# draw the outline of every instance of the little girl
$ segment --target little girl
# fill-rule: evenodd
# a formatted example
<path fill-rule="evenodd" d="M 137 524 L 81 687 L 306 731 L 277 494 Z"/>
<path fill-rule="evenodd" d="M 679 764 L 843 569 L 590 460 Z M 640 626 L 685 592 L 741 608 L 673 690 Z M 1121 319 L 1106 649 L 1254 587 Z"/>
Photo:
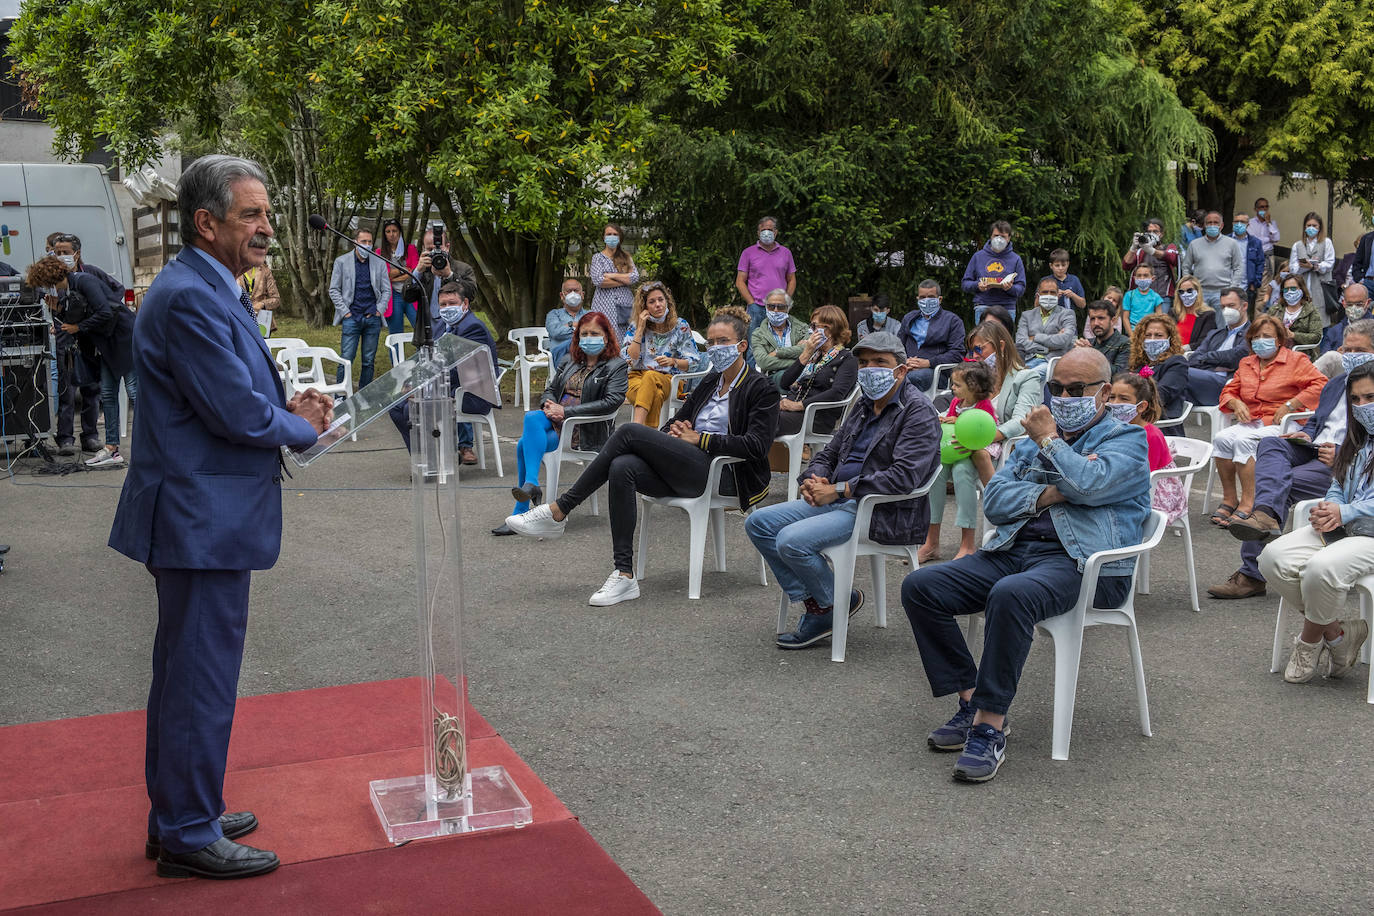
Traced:
<path fill-rule="evenodd" d="M 1161 412 L 1156 385 L 1151 378 L 1124 371 L 1114 376 L 1107 406 L 1109 413 L 1119 421 L 1142 427 L 1146 431 L 1149 469 L 1153 471 L 1174 466 L 1174 456 L 1163 433 L 1150 422 L 1160 417 Z M 1187 511 L 1187 494 L 1180 477 L 1165 477 L 1155 485 L 1152 507 L 1164 511 L 1171 523 Z"/>
<path fill-rule="evenodd" d="M 971 409 L 983 410 L 996 421 L 996 410 L 990 399 L 993 393 L 994 382 L 991 371 L 983 363 L 966 363 L 953 370 L 951 384 L 952 402 L 942 423 L 953 424 L 964 411 Z M 995 470 L 994 462 L 1000 454 L 1001 443 L 993 443 L 984 448 L 971 451 L 968 457 L 978 472 L 980 480 L 985 486 Z"/>

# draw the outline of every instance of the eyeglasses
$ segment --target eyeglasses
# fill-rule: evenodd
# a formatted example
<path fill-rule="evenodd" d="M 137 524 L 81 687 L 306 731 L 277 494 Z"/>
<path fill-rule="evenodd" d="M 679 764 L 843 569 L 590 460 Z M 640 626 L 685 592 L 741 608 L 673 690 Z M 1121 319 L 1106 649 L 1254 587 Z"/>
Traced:
<path fill-rule="evenodd" d="M 784 312 L 788 310 L 789 306 L 785 303 L 767 303 L 765 307 L 767 311 Z"/>
<path fill-rule="evenodd" d="M 981 344 L 974 344 L 972 348 L 973 352 L 981 355 L 986 352 L 989 348 L 988 346 Z"/>
<path fill-rule="evenodd" d="M 639 289 L 646 291 L 657 290 L 661 290 L 665 289 L 664 284 L 660 281 L 650 281 L 642 285 Z"/>
<path fill-rule="evenodd" d="M 1047 386 L 1052 396 L 1057 397 L 1067 395 L 1071 397 L 1083 397 L 1087 388 L 1100 386 L 1107 383 L 1106 380 L 1087 383 L 1073 383 L 1066 385 L 1052 379 Z"/>

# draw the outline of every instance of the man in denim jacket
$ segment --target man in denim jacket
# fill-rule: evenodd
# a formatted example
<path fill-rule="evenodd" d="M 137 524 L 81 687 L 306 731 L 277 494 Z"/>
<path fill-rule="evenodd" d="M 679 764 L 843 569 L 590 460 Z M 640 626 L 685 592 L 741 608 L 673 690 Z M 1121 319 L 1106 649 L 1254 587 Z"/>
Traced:
<path fill-rule="evenodd" d="M 1150 509 L 1148 451 L 1143 428 L 1115 421 L 1105 410 L 1111 367 L 1097 350 L 1078 347 L 1060 358 L 1050 384 L 1051 406 L 1037 406 L 1023 421 L 1028 440 L 1020 443 L 1005 466 L 989 481 L 984 494 L 984 515 L 997 528 L 983 549 L 972 555 L 935 567 L 915 570 L 903 581 L 902 598 L 935 697 L 958 693 L 960 709 L 950 721 L 930 733 L 928 745 L 936 751 L 962 751 L 953 771 L 956 779 L 980 783 L 994 778 L 1005 751 L 1005 720 L 1038 622 L 1069 611 L 1079 594 L 1085 560 L 1094 552 L 1138 544 Z M 1128 595 L 1133 558 L 1104 564 L 1096 595 L 1097 606 L 1118 607 Z M 976 667 L 955 617 L 984 612 L 985 634 L 981 664 Z"/>

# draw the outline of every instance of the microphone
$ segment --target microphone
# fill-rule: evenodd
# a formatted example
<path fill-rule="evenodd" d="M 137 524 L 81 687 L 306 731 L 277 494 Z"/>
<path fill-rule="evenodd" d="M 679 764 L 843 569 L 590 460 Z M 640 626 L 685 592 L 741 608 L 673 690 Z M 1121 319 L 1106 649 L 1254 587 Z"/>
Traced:
<path fill-rule="evenodd" d="M 413 341 L 418 348 L 432 346 L 433 342 L 433 332 L 429 307 L 429 303 L 422 294 L 423 290 L 419 283 L 411 276 L 402 294 L 402 299 L 415 303 L 417 312 L 414 324 L 414 334 Z M 328 225 L 327 221 L 319 214 L 311 214 L 307 221 L 310 229 L 317 232 L 323 231 L 331 233 L 346 242 L 353 248 L 364 251 L 369 255 L 380 260 L 410 276 L 410 271 L 405 264 L 384 256 L 370 248 L 360 245 L 352 238 Z M 413 283 L 417 297 L 413 300 L 408 297 Z M 401 303 L 393 302 L 392 308 L 401 307 Z"/>

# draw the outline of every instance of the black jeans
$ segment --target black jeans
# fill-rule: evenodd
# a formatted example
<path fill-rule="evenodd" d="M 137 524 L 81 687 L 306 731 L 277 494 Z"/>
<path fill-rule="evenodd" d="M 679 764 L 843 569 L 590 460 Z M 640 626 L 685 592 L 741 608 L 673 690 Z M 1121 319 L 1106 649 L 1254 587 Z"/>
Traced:
<path fill-rule="evenodd" d="M 711 457 L 695 446 L 644 425 L 629 423 L 617 427 L 598 455 L 567 491 L 556 502 L 565 515 L 570 513 L 604 484 L 609 484 L 610 521 L 614 566 L 617 571 L 632 575 L 637 492 L 652 497 L 692 497 L 701 495 L 705 489 Z M 722 474 L 721 493 L 734 492 L 734 476 L 727 470 Z"/>
<path fill-rule="evenodd" d="M 1069 611 L 1076 601 L 1083 580 L 1075 562 L 1058 542 L 1027 541 L 996 552 L 981 550 L 964 558 L 909 573 L 903 582 L 902 598 L 934 697 L 973 688 L 972 706 L 996 714 L 1006 714 L 1013 699 L 1038 622 Z M 1094 601 L 1098 607 L 1119 607 L 1128 596 L 1131 576 L 1100 576 Z M 985 614 L 983 649 L 980 666 L 975 664 L 955 616 L 981 612 Z"/>
<path fill-rule="evenodd" d="M 81 400 L 80 418 L 82 439 L 98 439 L 98 423 L 100 405 L 100 385 L 98 380 L 91 384 L 78 385 L 71 362 L 83 358 L 78 351 L 74 342 L 69 342 L 64 348 L 60 337 L 67 336 L 63 331 L 59 338 L 57 359 L 58 371 L 57 387 L 58 393 L 56 439 L 60 445 L 74 440 L 76 398 L 79 392 Z"/>

